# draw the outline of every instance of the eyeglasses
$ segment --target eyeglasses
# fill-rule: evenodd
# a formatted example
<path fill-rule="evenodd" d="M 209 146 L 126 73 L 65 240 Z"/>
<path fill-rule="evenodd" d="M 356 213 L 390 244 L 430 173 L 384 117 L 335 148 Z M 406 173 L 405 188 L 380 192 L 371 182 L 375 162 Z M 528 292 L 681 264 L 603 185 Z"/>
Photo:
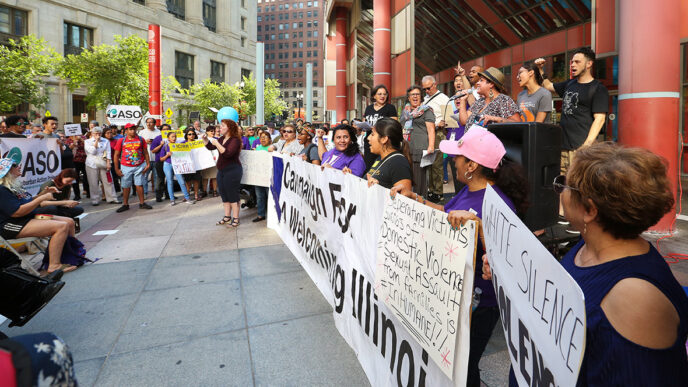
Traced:
<path fill-rule="evenodd" d="M 425 91 L 429 91 L 432 87 L 433 86 L 429 87 L 424 87 L 423 90 Z"/>
<path fill-rule="evenodd" d="M 411 93 L 410 92 L 409 97 L 412 97 L 417 96 L 415 97 L 422 95 L 419 93 Z"/>
<path fill-rule="evenodd" d="M 566 176 L 564 175 L 559 175 L 554 179 L 553 184 L 553 189 L 555 193 L 559 194 L 563 193 L 564 189 L 569 189 L 581 192 L 580 191 L 579 189 L 566 185 Z"/>

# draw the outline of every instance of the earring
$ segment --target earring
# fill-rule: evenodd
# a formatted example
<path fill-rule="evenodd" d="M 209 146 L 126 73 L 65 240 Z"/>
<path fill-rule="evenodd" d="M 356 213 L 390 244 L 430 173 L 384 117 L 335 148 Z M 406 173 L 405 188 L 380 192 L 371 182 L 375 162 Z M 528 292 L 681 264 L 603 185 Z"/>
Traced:
<path fill-rule="evenodd" d="M 583 234 L 584 236 L 587 232 L 587 223 L 584 223 L 584 227 Z"/>
<path fill-rule="evenodd" d="M 491 88 L 488 94 L 489 98 L 492 99 L 494 98 L 494 94 L 492 89 Z"/>
<path fill-rule="evenodd" d="M 468 171 L 467 170 L 464 174 L 464 176 L 467 180 L 471 180 L 473 176 L 472 175 L 471 173 L 470 176 Z"/>

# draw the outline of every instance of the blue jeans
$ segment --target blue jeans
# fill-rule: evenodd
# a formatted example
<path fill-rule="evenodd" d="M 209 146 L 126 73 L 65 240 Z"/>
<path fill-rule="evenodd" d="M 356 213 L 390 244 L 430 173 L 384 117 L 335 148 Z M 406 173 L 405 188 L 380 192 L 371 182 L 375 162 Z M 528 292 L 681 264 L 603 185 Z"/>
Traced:
<path fill-rule="evenodd" d="M 170 199 L 174 198 L 174 183 L 173 179 L 177 178 L 176 179 L 186 200 L 190 200 L 190 197 L 183 180 L 182 176 L 178 174 L 176 176 L 174 173 L 173 168 L 171 163 L 163 162 L 163 168 L 166 178 L 167 189 L 170 197 Z"/>
<path fill-rule="evenodd" d="M 268 191 L 268 187 L 255 186 L 255 189 L 257 201 L 257 208 L 258 216 L 262 217 L 266 217 Z"/>
<path fill-rule="evenodd" d="M 149 177 L 152 172 L 152 180 L 154 185 L 154 189 L 158 190 L 157 189 L 157 172 L 153 165 L 154 165 L 154 163 L 151 159 L 150 165 L 151 163 L 151 168 L 148 169 L 144 174 L 144 182 L 143 186 L 144 190 L 144 195 L 148 195 L 148 189 Z"/>

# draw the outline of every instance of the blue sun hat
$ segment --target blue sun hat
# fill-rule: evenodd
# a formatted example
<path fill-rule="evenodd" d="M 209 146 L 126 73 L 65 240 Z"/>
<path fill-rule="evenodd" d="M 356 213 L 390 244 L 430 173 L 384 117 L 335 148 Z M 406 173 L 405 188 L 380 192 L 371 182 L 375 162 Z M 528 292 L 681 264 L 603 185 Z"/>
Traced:
<path fill-rule="evenodd" d="M 0 179 L 4 177 L 5 177 L 12 167 L 12 165 L 16 164 L 14 160 L 11 158 L 2 158 L 4 159 L 0 159 Z"/>

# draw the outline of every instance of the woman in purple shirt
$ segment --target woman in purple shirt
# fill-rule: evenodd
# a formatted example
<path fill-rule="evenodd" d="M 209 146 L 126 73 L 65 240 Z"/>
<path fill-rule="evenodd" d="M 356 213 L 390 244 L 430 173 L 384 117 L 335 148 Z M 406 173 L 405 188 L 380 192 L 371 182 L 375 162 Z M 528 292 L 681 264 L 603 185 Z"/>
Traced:
<path fill-rule="evenodd" d="M 351 173 L 359 177 L 364 175 L 366 168 L 364 160 L 360 152 L 356 137 L 355 129 L 348 125 L 338 125 L 333 132 L 333 142 L 335 147 L 331 150 L 327 150 L 322 139 L 324 131 L 318 132 L 318 152 L 321 160 L 322 166 L 341 170 L 346 173 Z"/>
<path fill-rule="evenodd" d="M 448 220 L 452 226 L 457 227 L 466 220 L 479 220 L 482 216 L 482 204 L 487 185 L 491 186 L 507 204 L 513 210 L 521 216 L 525 214 L 528 205 L 527 198 L 528 186 L 524 171 L 520 165 L 504 157 L 506 153 L 504 146 L 495 135 L 481 128 L 472 128 L 467 131 L 459 141 L 444 140 L 440 144 L 440 151 L 453 157 L 457 172 L 455 178 L 466 185 L 444 206 L 429 202 L 409 189 L 400 190 L 396 187 L 392 189 L 392 194 L 398 192 L 431 207 L 449 213 Z M 471 315 L 470 348 L 467 381 L 467 387 L 480 386 L 479 362 L 499 317 L 499 313 L 492 283 L 482 278 L 482 258 L 484 254 L 484 245 L 478 240 L 476 248 L 476 261 L 474 285 L 475 293 L 481 293 L 478 306 Z"/>

